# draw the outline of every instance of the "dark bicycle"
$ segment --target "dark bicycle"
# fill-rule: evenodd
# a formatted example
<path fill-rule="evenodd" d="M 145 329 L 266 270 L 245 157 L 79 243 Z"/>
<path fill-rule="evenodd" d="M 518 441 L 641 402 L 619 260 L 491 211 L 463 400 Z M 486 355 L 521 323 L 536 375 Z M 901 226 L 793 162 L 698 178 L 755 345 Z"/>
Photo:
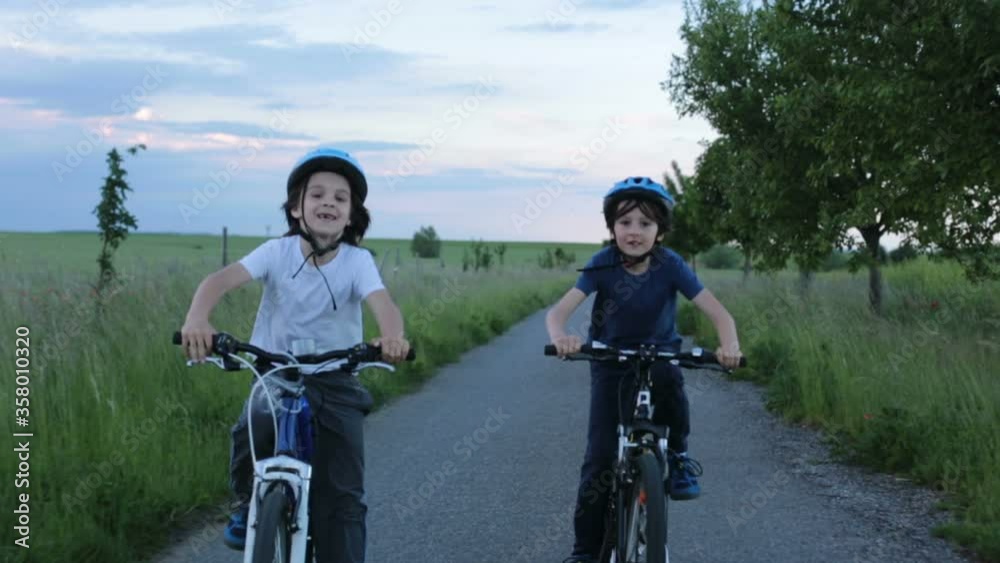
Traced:
<path fill-rule="evenodd" d="M 227 371 L 250 369 L 257 379 L 251 391 L 248 407 L 253 403 L 254 394 L 263 389 L 274 418 L 274 454 L 258 461 L 253 437 L 252 417 L 248 416 L 254 479 L 249 511 L 244 563 L 300 563 L 312 560 L 308 508 L 311 473 L 312 439 L 308 431 L 310 411 L 305 395 L 304 376 L 322 376 L 336 369 L 356 376 L 362 369 L 374 367 L 395 371 L 392 365 L 381 362 L 381 348 L 363 343 L 348 349 L 334 350 L 316 354 L 311 340 L 300 340 L 292 343 L 296 354 L 275 354 L 240 341 L 228 334 L 222 332 L 213 335 L 212 350 L 218 356 L 210 356 L 205 360 Z M 181 344 L 181 335 L 176 331 L 173 336 L 173 344 Z M 255 357 L 252 362 L 238 354 L 245 351 Z M 406 359 L 413 360 L 415 355 L 412 349 Z M 191 360 L 186 365 L 196 365 Z"/>
<path fill-rule="evenodd" d="M 580 352 L 566 356 L 564 360 L 576 360 L 627 363 L 632 367 L 637 384 L 635 388 L 635 407 L 630 420 L 618 424 L 618 458 L 615 463 L 611 497 L 607 513 L 605 533 L 599 559 L 600 563 L 669 563 L 667 528 L 667 497 L 664 490 L 664 480 L 669 478 L 667 458 L 667 427 L 652 423 L 651 382 L 650 369 L 655 362 L 666 361 L 685 368 L 730 371 L 720 365 L 713 353 L 700 348 L 678 353 L 659 350 L 653 345 L 640 346 L 636 349 L 617 349 L 595 341 L 590 345 L 583 345 Z M 555 345 L 546 345 L 544 351 L 547 356 L 557 356 Z M 742 357 L 740 365 L 745 366 L 747 361 Z"/>

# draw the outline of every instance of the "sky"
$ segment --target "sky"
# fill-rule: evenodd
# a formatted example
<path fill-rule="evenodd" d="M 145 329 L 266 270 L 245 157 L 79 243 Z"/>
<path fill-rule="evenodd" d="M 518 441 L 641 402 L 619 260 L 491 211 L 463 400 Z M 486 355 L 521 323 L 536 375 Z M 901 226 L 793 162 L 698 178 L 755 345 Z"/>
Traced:
<path fill-rule="evenodd" d="M 277 234 L 283 229 L 282 203 L 286 178 L 294 162 L 316 145 L 346 148 L 361 161 L 370 182 L 371 238 L 409 238 L 421 225 L 432 225 L 444 239 L 599 241 L 606 235 L 600 215 L 600 197 L 617 179 L 640 174 L 660 179 L 673 159 L 689 174 L 704 142 L 716 134 L 701 118 L 679 118 L 661 82 L 668 77 L 671 55 L 683 52 L 678 30 L 684 18 L 680 0 L 535 0 L 451 2 L 432 0 L 321 1 L 317 0 L 164 0 L 126 3 L 113 0 L 36 0 L 5 8 L 0 18 L 0 195 L 5 211 L 0 230 L 39 231 L 96 229 L 94 210 L 107 171 L 106 152 L 142 142 L 149 148 L 125 159 L 131 191 L 126 202 L 143 232 L 222 232 L 252 235 Z"/>
<path fill-rule="evenodd" d="M 140 232 L 219 233 L 277 236 L 286 228 L 280 209 L 290 168 L 306 152 L 321 145 L 347 149 L 361 162 L 368 179 L 372 238 L 408 238 L 423 225 L 432 225 L 443 239 L 598 242 L 607 236 L 600 213 L 601 197 L 613 183 L 627 176 L 647 176 L 660 180 L 675 159 L 684 173 L 692 173 L 704 143 L 718 136 L 699 116 L 680 117 L 662 83 L 668 76 L 672 56 L 684 52 L 679 30 L 684 18 L 681 0 L 530 0 L 447 2 L 440 0 L 160 0 L 145 2 L 106 0 L 35 0 L 6 8 L 0 16 L 0 198 L 5 210 L 0 231 L 96 230 L 94 211 L 107 172 L 106 153 L 142 142 L 148 149 L 124 158 L 131 191 L 125 206 L 137 217 Z"/>

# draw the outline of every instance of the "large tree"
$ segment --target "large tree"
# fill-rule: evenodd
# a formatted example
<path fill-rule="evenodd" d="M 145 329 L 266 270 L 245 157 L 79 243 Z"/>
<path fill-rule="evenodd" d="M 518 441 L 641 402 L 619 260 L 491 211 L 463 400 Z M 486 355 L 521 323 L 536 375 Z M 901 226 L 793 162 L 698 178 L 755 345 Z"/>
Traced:
<path fill-rule="evenodd" d="M 724 137 L 717 154 L 703 160 L 716 182 L 737 181 L 753 184 L 752 188 L 719 187 L 724 196 L 752 207 L 758 222 L 755 251 L 773 264 L 792 256 L 809 270 L 833 246 L 848 242 L 854 228 L 865 242 L 872 307 L 880 310 L 882 285 L 878 257 L 881 238 L 888 232 L 903 233 L 964 258 L 971 276 L 990 274 L 988 256 L 997 233 L 997 163 L 987 156 L 998 147 L 997 39 L 988 32 L 1000 25 L 996 2 L 973 2 L 961 10 L 957 1 L 939 0 L 902 12 L 894 1 L 779 0 L 756 7 L 733 0 L 706 0 L 690 5 L 682 33 L 687 44 L 686 56 L 676 58 L 667 84 L 681 112 L 703 114 Z M 963 152 L 958 141 L 968 126 L 974 134 L 975 149 Z M 735 173 L 747 159 L 755 163 L 753 179 Z M 737 222 L 731 227 L 740 232 L 748 227 Z M 938 45 L 950 37 L 957 45 Z M 949 68 L 948 58 L 960 59 Z M 943 50 L 929 55 L 932 46 Z"/>

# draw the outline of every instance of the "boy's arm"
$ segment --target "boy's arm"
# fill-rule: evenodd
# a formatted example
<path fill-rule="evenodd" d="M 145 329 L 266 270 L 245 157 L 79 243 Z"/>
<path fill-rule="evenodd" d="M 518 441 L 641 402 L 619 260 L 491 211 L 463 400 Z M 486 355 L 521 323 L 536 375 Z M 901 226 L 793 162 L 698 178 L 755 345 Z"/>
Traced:
<path fill-rule="evenodd" d="M 404 337 L 404 322 L 400 311 L 386 289 L 380 289 L 370 293 L 365 299 L 375 317 L 381 336 L 375 339 L 374 343 L 381 345 L 383 357 L 393 363 L 405 360 L 410 348 L 408 341 Z"/>
<path fill-rule="evenodd" d="M 711 319 L 720 340 L 720 347 L 717 353 L 721 364 L 728 368 L 738 367 L 741 353 L 734 319 L 726 309 L 708 289 L 703 289 L 692 301 L 702 312 Z"/>
<path fill-rule="evenodd" d="M 202 360 L 210 353 L 212 335 L 216 332 L 209 322 L 210 314 L 221 298 L 226 292 L 241 286 L 252 280 L 251 275 L 243 265 L 236 262 L 206 277 L 199 285 L 192 300 L 182 331 L 182 346 L 188 353 L 189 358 L 198 361 Z"/>
<path fill-rule="evenodd" d="M 570 353 L 579 352 L 581 342 L 578 336 L 565 334 L 565 325 L 571 315 L 588 296 L 578 288 L 573 287 L 546 313 L 546 326 L 551 342 L 556 346 L 558 355 L 562 357 Z"/>

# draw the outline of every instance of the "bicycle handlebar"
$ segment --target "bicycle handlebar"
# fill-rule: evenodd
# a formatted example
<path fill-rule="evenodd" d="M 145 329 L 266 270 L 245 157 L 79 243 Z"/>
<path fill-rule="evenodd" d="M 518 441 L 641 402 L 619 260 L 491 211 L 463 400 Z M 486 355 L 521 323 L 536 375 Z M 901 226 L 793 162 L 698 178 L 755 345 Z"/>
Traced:
<path fill-rule="evenodd" d="M 578 359 L 605 361 L 621 361 L 621 357 L 632 357 L 647 358 L 654 361 L 659 360 L 678 360 L 682 362 L 699 365 L 706 364 L 719 364 L 718 358 L 713 352 L 697 348 L 689 352 L 681 352 L 677 353 L 657 350 L 653 347 L 641 347 L 637 350 L 629 349 L 620 349 L 602 345 L 598 346 L 583 344 L 578 355 L 585 356 Z M 549 356 L 558 356 L 555 345 L 548 344 L 544 348 L 544 355 Z M 740 367 L 747 367 L 746 357 L 740 357 Z"/>
<path fill-rule="evenodd" d="M 376 362 L 381 359 L 381 347 L 363 343 L 348 349 L 333 350 L 319 354 L 296 355 L 288 354 L 277 354 L 269 352 L 247 343 L 242 342 L 225 332 L 218 332 L 212 336 L 212 351 L 224 357 L 236 352 L 247 352 L 255 355 L 258 359 L 280 364 L 298 363 L 303 364 L 320 364 L 332 360 L 345 359 L 349 363 L 357 363 Z M 182 337 L 180 332 L 174 332 L 172 341 L 176 345 L 182 344 Z M 415 351 L 411 348 L 406 358 L 407 362 L 415 359 Z"/>

